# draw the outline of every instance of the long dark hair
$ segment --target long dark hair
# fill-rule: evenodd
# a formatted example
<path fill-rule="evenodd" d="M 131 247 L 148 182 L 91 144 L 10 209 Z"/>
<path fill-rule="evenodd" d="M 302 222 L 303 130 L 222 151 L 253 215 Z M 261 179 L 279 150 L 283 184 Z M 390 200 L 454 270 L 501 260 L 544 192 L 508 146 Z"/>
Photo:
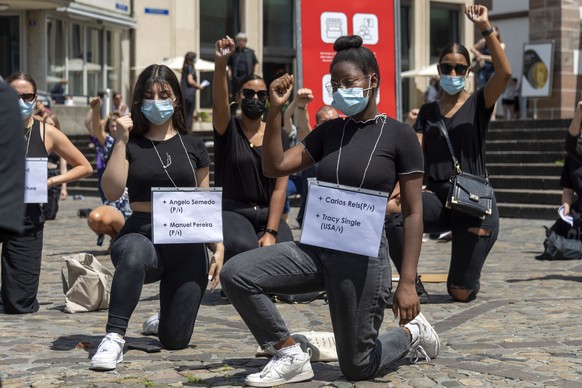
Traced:
<path fill-rule="evenodd" d="M 166 91 L 171 89 L 176 99 L 172 121 L 173 127 L 181 134 L 188 134 L 185 116 L 183 97 L 179 81 L 173 71 L 168 67 L 164 65 L 154 65 L 147 66 L 139 76 L 136 82 L 133 93 L 130 111 L 134 124 L 131 134 L 138 136 L 145 134 L 149 129 L 151 124 L 146 118 L 141 111 L 141 106 L 146 92 L 152 89 L 154 85 L 159 85 L 161 89 Z"/>
<path fill-rule="evenodd" d="M 9 85 L 14 81 L 19 80 L 23 80 L 29 82 L 33 87 L 34 93 L 36 96 L 37 92 L 37 86 L 35 81 L 29 73 L 21 72 L 23 71 L 19 71 L 12 74 L 5 79 L 5 83 Z"/>
<path fill-rule="evenodd" d="M 196 60 L 197 54 L 194 52 L 187 52 L 184 58 L 184 60 L 182 68 L 182 72 L 184 72 L 184 70 L 186 67 L 187 66 L 192 66 L 190 67 L 194 68 L 194 61 Z"/>
<path fill-rule="evenodd" d="M 330 71 L 336 65 L 341 62 L 350 62 L 359 68 L 363 74 L 370 75 L 376 72 L 378 79 L 378 88 L 380 84 L 380 75 L 378 63 L 375 56 L 371 50 L 362 46 L 363 40 L 361 36 L 357 35 L 352 35 L 350 36 L 340 36 L 334 43 L 334 49 L 336 53 L 330 65 Z M 375 89 L 373 93 L 377 93 Z"/>
<path fill-rule="evenodd" d="M 439 57 L 438 62 L 440 64 L 443 58 L 447 55 L 451 53 L 456 54 L 460 54 L 464 56 L 466 60 L 468 65 L 470 65 L 471 64 L 470 55 L 466 47 L 461 44 L 457 43 L 450 43 L 442 49 Z"/>

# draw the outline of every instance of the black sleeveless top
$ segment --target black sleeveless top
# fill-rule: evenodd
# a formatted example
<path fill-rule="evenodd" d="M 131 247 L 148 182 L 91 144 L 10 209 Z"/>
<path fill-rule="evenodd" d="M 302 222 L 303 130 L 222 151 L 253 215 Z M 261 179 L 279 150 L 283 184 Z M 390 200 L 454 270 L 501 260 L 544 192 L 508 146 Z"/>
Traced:
<path fill-rule="evenodd" d="M 41 123 L 35 119 L 29 133 L 27 128 L 24 134 L 28 133 L 28 138 L 25 137 L 26 149 L 26 157 L 48 157 L 48 155 L 43 139 L 46 139 L 46 129 L 43 123 L 43 136 L 41 139 Z M 45 220 L 41 205 L 37 203 L 26 203 L 25 219 L 24 223 L 25 229 L 32 230 L 42 226 Z"/>
<path fill-rule="evenodd" d="M 29 132 L 27 128 L 26 133 L 28 132 L 28 138 L 24 137 L 27 144 L 26 149 L 27 150 L 26 157 L 43 157 L 47 158 L 48 154 L 43 140 L 44 137 L 46 140 L 46 129 L 43 123 L 43 136 L 41 139 L 41 133 L 40 122 L 34 119 L 32 127 Z"/>

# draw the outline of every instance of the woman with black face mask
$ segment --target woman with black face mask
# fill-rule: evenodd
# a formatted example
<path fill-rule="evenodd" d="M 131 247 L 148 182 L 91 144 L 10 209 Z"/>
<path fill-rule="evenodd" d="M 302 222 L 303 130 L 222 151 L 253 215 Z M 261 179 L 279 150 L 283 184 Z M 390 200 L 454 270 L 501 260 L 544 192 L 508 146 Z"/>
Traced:
<path fill-rule="evenodd" d="M 236 102 L 240 105 L 242 113 L 240 117 L 231 116 L 228 99 L 227 61 L 234 51 L 234 40 L 227 38 L 217 40 L 215 47 L 215 68 L 213 84 L 213 118 L 215 153 L 215 186 L 223 188 L 223 230 L 225 250 L 225 261 L 239 253 L 260 247 L 272 245 L 278 242 L 294 240 L 291 231 L 282 217 L 288 177 L 270 178 L 263 175 L 262 162 L 262 149 L 265 124 L 262 120 L 268 98 L 268 92 L 266 84 L 260 76 L 252 74 L 242 80 L 240 90 L 236 91 Z M 280 132 L 286 148 L 288 148 L 288 139 L 284 131 Z"/>

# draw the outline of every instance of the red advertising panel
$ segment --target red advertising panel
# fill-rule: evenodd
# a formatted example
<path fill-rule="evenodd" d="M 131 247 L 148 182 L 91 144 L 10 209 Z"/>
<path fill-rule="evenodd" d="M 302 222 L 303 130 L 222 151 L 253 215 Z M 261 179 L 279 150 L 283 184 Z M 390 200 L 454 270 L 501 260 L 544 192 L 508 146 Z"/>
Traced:
<path fill-rule="evenodd" d="M 343 35 L 362 35 L 364 46 L 368 47 L 376 56 L 380 71 L 380 87 L 378 103 L 380 112 L 385 113 L 392 117 L 396 117 L 396 68 L 394 0 L 366 0 L 348 1 L 326 0 L 301 0 L 301 30 L 303 85 L 296 86 L 313 89 L 315 100 L 311 105 L 316 109 L 310 109 L 311 123 L 315 122 L 315 112 L 324 104 L 331 105 L 332 97 L 326 90 L 324 86 L 330 79 L 330 65 L 335 53 L 333 46 L 334 40 Z"/>

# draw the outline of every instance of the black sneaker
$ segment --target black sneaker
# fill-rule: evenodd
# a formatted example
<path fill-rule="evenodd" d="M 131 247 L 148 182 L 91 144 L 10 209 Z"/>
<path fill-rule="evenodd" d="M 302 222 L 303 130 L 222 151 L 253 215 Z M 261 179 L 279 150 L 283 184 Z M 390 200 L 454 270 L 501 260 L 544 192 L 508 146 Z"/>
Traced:
<path fill-rule="evenodd" d="M 424 304 L 429 302 L 429 295 L 427 291 L 425 289 L 421 281 L 421 276 L 417 274 L 416 281 L 416 289 L 420 304 Z"/>

